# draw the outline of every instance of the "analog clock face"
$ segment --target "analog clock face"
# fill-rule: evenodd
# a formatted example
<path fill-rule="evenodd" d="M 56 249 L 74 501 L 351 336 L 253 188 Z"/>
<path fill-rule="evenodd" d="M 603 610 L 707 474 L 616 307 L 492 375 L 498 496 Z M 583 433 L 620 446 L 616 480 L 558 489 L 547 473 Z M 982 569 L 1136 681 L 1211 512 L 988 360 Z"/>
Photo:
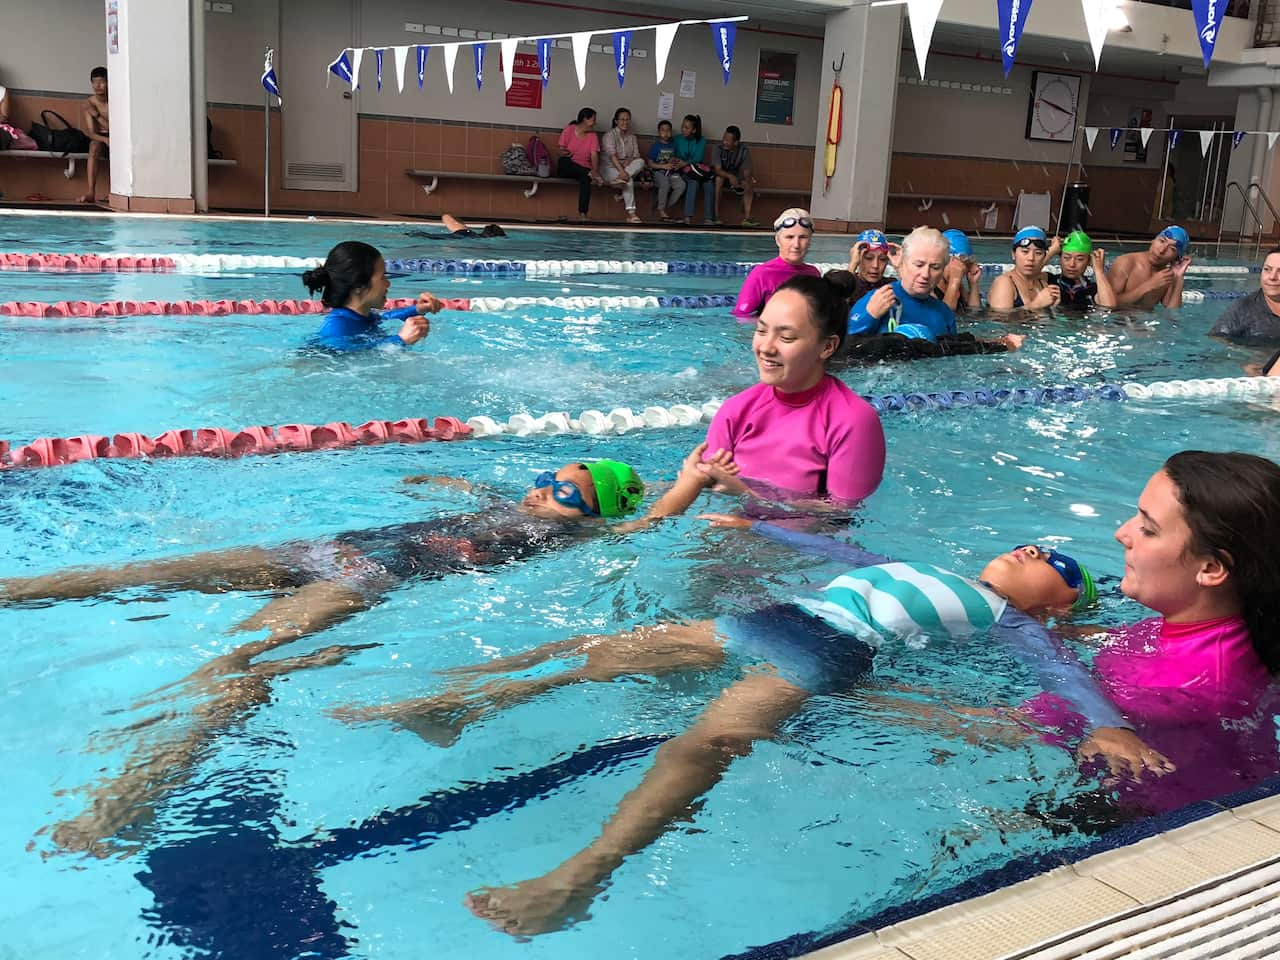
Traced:
<path fill-rule="evenodd" d="M 1068 142 L 1074 139 L 1080 81 L 1078 77 L 1036 71 L 1033 78 L 1032 97 L 1029 114 L 1027 138 L 1034 139 Z"/>

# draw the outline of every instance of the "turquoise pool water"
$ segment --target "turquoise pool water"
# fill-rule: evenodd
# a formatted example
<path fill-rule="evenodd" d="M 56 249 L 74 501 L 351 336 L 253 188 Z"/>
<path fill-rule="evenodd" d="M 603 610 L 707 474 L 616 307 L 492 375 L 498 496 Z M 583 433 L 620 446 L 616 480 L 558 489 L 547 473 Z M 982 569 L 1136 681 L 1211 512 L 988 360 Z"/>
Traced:
<path fill-rule="evenodd" d="M 1030 802 L 1067 804 L 1085 788 L 1068 756 L 1040 743 L 1013 750 L 902 728 L 865 700 L 824 696 L 729 771 L 688 822 L 625 863 L 583 924 L 520 944 L 472 917 L 460 904 L 467 891 L 540 874 L 586 843 L 651 762 L 657 742 L 682 730 L 744 663 L 690 676 L 572 686 L 478 724 L 447 750 L 387 725 L 345 726 L 328 709 L 421 696 L 440 685 L 434 671 L 569 636 L 744 608 L 825 581 L 834 571 L 775 546 L 682 517 L 638 536 L 600 539 L 502 568 L 402 587 L 378 607 L 272 655 L 277 659 L 337 645 L 359 646 L 344 663 L 294 673 L 249 698 L 146 815 L 117 838 L 121 855 L 101 860 L 55 852 L 47 828 L 85 810 L 85 788 L 120 772 L 134 748 L 167 737 L 202 700 L 190 687 L 147 698 L 247 638 L 224 633 L 264 604 L 263 595 L 130 592 L 118 598 L 0 611 L 0 632 L 9 654 L 0 719 L 10 733 L 0 750 L 11 788 L 4 827 L 3 931 L 15 955 L 70 957 L 421 957 L 669 957 L 720 957 L 804 931 L 842 928 L 1029 852 L 1065 850 L 1084 841 L 1011 816 Z M 755 381 L 748 331 L 717 310 L 578 312 L 528 307 L 509 314 L 440 314 L 425 345 L 406 354 L 324 359 L 300 350 L 317 317 L 135 318 L 108 321 L 0 319 L 0 436 L 17 444 L 39 436 L 224 426 L 633 407 L 719 399 Z M 580 457 L 621 456 L 659 485 L 703 432 L 693 426 L 604 437 L 529 437 L 232 460 L 107 461 L 0 474 L 5 542 L 0 577 L 277 542 L 471 509 L 477 500 L 459 491 L 399 484 L 408 473 L 462 475 L 516 495 L 540 469 Z M 889 468 L 856 533 L 869 548 L 975 570 L 985 558 L 1027 539 L 1061 542 L 1103 576 L 1102 621 L 1120 622 L 1140 613 L 1114 591 L 1120 560 L 1110 536 L 1159 462 L 1178 448 L 1246 449 L 1280 460 L 1274 410 L 1262 403 L 1185 400 L 985 409 L 887 416 Z M 417 240 L 393 226 L 11 217 L 0 221 L 0 250 L 258 252 L 313 256 L 354 234 L 394 257 L 449 256 L 737 260 L 772 256 L 769 238 L 516 231 L 503 247 Z M 861 393 L 1232 376 L 1259 352 L 1227 347 L 1204 337 L 1222 303 L 1133 318 L 1035 322 L 1023 352 L 841 372 Z M 305 292 L 289 272 L 249 271 L 215 276 L 0 273 L 0 300 L 302 297 Z M 872 687 L 906 684 L 952 691 L 966 703 L 1014 702 L 1036 690 L 1030 676 L 982 644 L 883 648 Z M 592 275 L 558 280 L 395 278 L 393 295 L 425 288 L 446 296 L 735 293 L 737 278 Z M 848 242 L 819 236 L 812 259 L 839 260 Z M 1247 277 L 1215 288 L 1252 288 Z M 1004 260 L 994 244 L 980 258 Z"/>

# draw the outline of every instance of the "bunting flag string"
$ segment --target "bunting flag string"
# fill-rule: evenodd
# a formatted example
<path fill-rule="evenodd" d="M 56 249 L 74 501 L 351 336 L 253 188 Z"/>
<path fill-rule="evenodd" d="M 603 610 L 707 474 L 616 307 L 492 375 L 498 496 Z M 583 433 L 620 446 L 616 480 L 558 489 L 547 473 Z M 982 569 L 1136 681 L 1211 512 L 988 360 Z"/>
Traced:
<path fill-rule="evenodd" d="M 1025 27 L 1026 20 L 1033 0 L 997 0 L 997 26 L 999 33 L 1004 74 L 1007 80 L 1014 64 L 1016 51 Z"/>
<path fill-rule="evenodd" d="M 748 20 L 745 16 L 711 19 L 689 19 L 660 24 L 602 29 L 584 32 L 522 37 L 497 36 L 491 40 L 447 41 L 415 45 L 419 90 L 424 88 L 426 63 L 430 49 L 438 47 L 444 51 L 444 65 L 449 92 L 453 92 L 454 69 L 458 46 L 472 46 L 478 89 L 483 82 L 483 48 L 491 42 L 500 43 L 505 83 L 509 89 L 511 72 L 506 61 L 514 61 L 514 50 L 521 43 L 536 45 L 543 87 L 549 83 L 551 71 L 551 50 L 555 39 L 569 39 L 571 43 L 580 90 L 586 87 L 586 64 L 592 36 L 612 35 L 615 54 L 614 65 L 620 85 L 625 82 L 626 69 L 633 49 L 635 31 L 654 29 L 656 80 L 660 83 L 664 77 L 669 54 L 679 27 L 707 23 L 712 29 L 717 59 L 721 66 L 725 85 L 729 82 L 736 38 L 737 24 Z M 356 89 L 359 84 L 359 72 L 364 52 L 371 49 L 377 58 L 378 80 L 380 90 L 385 50 L 392 49 L 400 79 L 399 88 L 403 91 L 403 64 L 407 62 L 409 46 L 346 47 L 328 66 L 328 74 L 339 77 Z M 939 9 L 943 0 L 909 0 L 913 4 L 921 1 Z M 1030 0 L 1011 0 L 1028 6 Z M 936 21 L 937 9 L 931 18 Z M 927 52 L 928 37 L 924 43 Z"/>

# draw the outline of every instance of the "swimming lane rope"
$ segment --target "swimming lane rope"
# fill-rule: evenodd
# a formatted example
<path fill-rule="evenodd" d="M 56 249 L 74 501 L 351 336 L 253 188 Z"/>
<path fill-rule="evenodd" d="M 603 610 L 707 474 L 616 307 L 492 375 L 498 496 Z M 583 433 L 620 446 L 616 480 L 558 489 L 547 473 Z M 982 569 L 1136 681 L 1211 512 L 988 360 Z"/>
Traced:
<path fill-rule="evenodd" d="M 726 276 L 745 275 L 755 264 L 751 262 L 691 261 L 636 261 L 583 259 L 571 260 L 523 260 L 448 258 L 444 259 L 406 258 L 386 260 L 386 269 L 394 273 L 462 275 L 517 275 L 539 278 L 594 274 L 680 274 Z M 106 272 L 129 270 L 173 270 L 185 272 L 218 272 L 251 269 L 298 270 L 322 265 L 321 259 L 270 255 L 218 254 L 106 254 L 0 253 L 0 268 L 27 270 Z M 1188 276 L 1238 276 L 1261 272 L 1256 265 L 1191 264 Z M 994 275 L 1012 269 L 1012 263 L 982 263 L 983 272 Z M 813 263 L 820 271 L 848 268 L 845 262 Z"/>
<path fill-rule="evenodd" d="M 54 466 L 90 459 L 184 456 L 236 457 L 251 454 L 298 452 L 393 442 L 409 443 L 503 436 L 523 437 L 567 434 L 618 435 L 636 430 L 691 426 L 711 421 L 722 403 L 717 399 L 698 405 L 648 406 L 638 413 L 627 407 L 583 411 L 576 417 L 560 411 L 537 415 L 519 412 L 504 419 L 481 415 L 464 422 L 452 417 L 437 417 L 432 424 L 423 418 L 368 422 L 354 427 L 342 421 L 323 425 L 289 424 L 277 428 L 261 426 L 232 431 L 221 428 L 168 431 L 154 438 L 138 433 L 120 433 L 111 438 L 95 435 L 40 438 L 10 451 L 9 442 L 0 441 L 0 468 Z M 1233 378 L 1165 381 L 1081 387 L 1036 386 L 868 395 L 863 396 L 879 413 L 927 413 L 974 407 L 1040 406 L 1091 401 L 1121 402 L 1189 398 L 1228 398 L 1248 401 L 1280 396 L 1280 378 Z"/>

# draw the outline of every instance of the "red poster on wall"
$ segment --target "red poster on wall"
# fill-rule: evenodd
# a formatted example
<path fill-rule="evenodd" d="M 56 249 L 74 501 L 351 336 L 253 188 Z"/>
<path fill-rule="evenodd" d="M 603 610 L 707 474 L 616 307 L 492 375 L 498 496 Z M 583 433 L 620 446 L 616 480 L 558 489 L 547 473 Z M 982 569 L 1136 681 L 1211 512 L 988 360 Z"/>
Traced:
<path fill-rule="evenodd" d="M 542 109 L 542 88 L 541 75 L 536 54 L 516 53 L 514 57 L 512 84 L 506 92 L 506 106 L 533 109 Z"/>

